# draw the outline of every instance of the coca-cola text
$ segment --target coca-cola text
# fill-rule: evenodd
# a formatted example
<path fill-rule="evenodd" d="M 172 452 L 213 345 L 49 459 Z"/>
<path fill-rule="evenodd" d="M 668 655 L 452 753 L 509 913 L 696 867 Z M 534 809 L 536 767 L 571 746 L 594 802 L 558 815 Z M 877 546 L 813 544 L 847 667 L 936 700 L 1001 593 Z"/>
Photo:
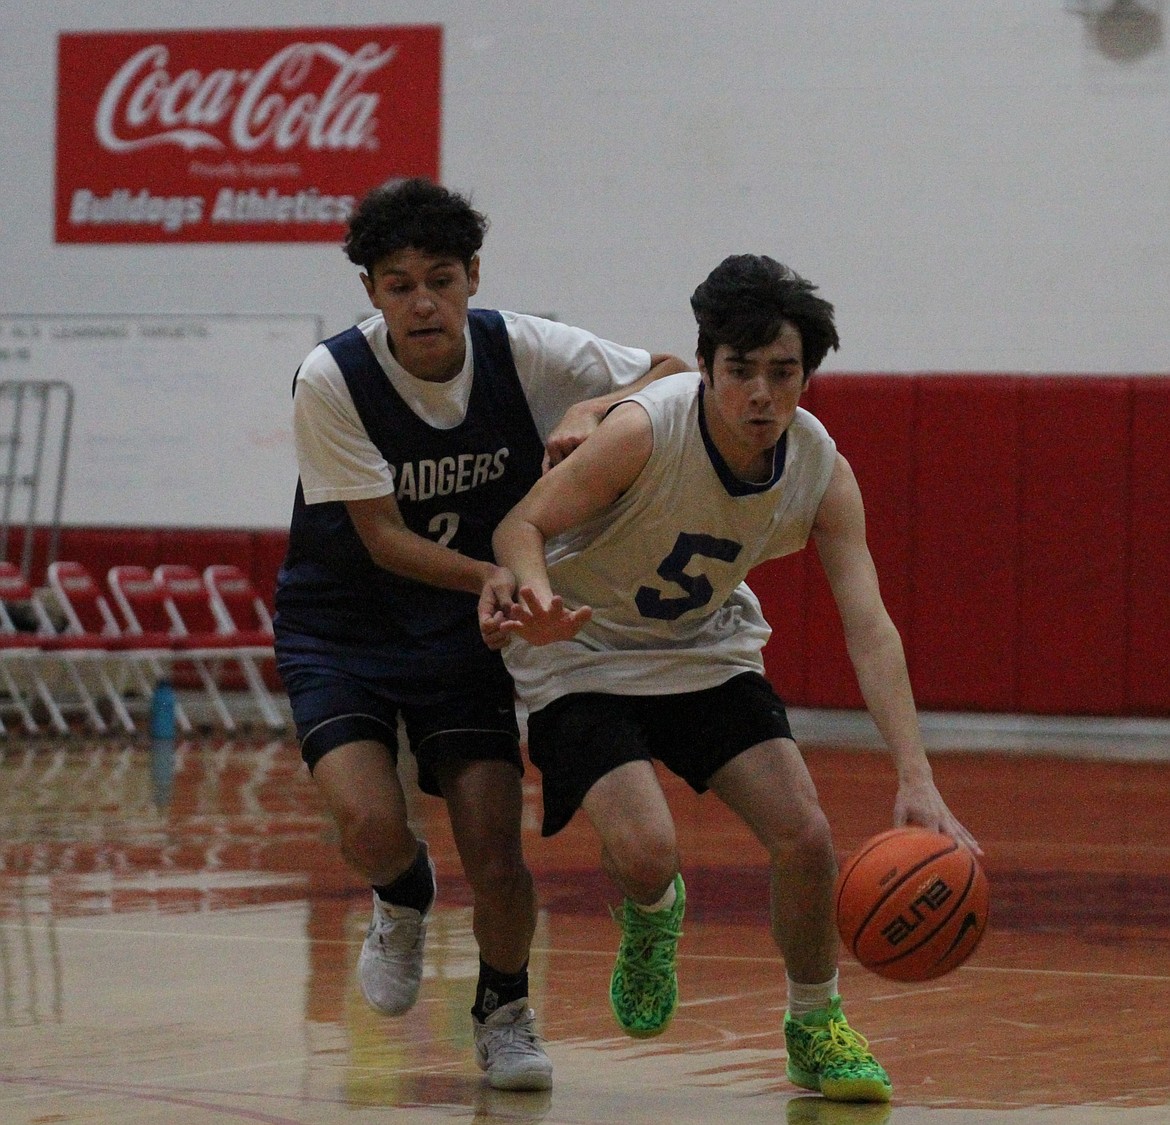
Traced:
<path fill-rule="evenodd" d="M 94 121 L 96 140 L 110 152 L 130 152 L 157 145 L 177 145 L 189 151 L 232 149 L 246 154 L 268 146 L 283 153 L 302 145 L 311 150 L 350 151 L 375 147 L 379 93 L 360 89 L 366 78 L 389 63 L 397 49 L 368 42 L 351 53 L 329 42 L 290 43 L 255 69 L 215 69 L 206 74 L 192 68 L 172 76 L 167 68 L 171 52 L 163 43 L 152 44 L 137 51 L 116 71 L 99 100 Z M 333 70 L 321 93 L 306 89 L 320 60 Z"/>

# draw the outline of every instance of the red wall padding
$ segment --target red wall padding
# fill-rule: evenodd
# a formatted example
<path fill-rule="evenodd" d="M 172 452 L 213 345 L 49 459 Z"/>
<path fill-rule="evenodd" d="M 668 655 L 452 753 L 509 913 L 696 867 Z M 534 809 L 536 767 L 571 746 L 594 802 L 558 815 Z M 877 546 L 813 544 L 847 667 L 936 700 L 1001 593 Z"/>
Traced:
<path fill-rule="evenodd" d="M 1170 716 L 1170 376 L 836 375 L 819 374 L 811 382 L 803 404 L 822 419 L 855 472 L 865 498 L 868 536 L 887 605 L 902 634 L 918 705 L 925 710 L 1057 714 Z M 774 631 L 764 654 L 769 675 L 785 700 L 795 706 L 853 708 L 861 705 L 836 609 L 812 547 L 797 556 L 764 564 L 750 577 Z M 79 560 L 100 576 L 117 563 L 231 562 L 244 568 L 270 606 L 287 540 L 286 530 L 95 528 L 62 528 L 58 558 Z M 41 529 L 34 540 L 32 578 L 43 582 L 47 534 Z M 9 535 L 7 558 L 22 559 L 22 535 L 18 528 Z"/>
<path fill-rule="evenodd" d="M 1133 386 L 1132 454 L 1130 459 L 1129 594 L 1127 631 L 1129 650 L 1126 673 L 1127 709 L 1139 713 L 1165 713 L 1170 710 L 1170 505 L 1170 379 L 1134 379 Z"/>
<path fill-rule="evenodd" d="M 909 565 L 915 381 L 902 377 L 858 375 L 811 381 L 805 405 L 821 419 L 855 473 L 865 502 L 867 530 L 885 601 L 895 624 L 905 633 L 910 600 Z M 806 553 L 806 612 L 807 690 L 804 705 L 818 707 L 859 707 L 862 701 L 845 647 L 836 607 L 813 548 Z"/>
<path fill-rule="evenodd" d="M 807 599 L 805 588 L 806 558 L 807 552 L 771 561 L 757 568 L 750 577 L 749 583 L 759 599 L 763 613 L 774 630 L 764 650 L 764 659 L 772 684 L 783 700 L 791 702 L 808 698 L 808 670 L 805 638 L 807 631 L 805 619 Z"/>
<path fill-rule="evenodd" d="M 1017 709 L 1025 712 L 1118 714 L 1126 710 L 1125 679 L 1127 657 L 1126 614 L 1128 571 L 1128 507 L 1130 384 L 1125 378 L 1028 378 L 1020 382 L 1020 563 Z"/>
<path fill-rule="evenodd" d="M 911 376 L 817 375 L 804 401 L 824 422 L 855 469 L 866 503 L 869 541 L 891 614 L 902 633 L 917 700 L 921 709 L 1079 715 L 1170 715 L 1170 439 L 1170 378 L 1162 376 L 1104 377 L 922 374 Z M 853 708 L 860 703 L 836 615 L 813 549 L 808 551 L 800 582 L 791 581 L 790 560 L 758 569 L 751 579 L 764 604 L 780 612 L 766 656 L 769 674 L 790 704 Z M 769 589 L 775 575 L 786 583 L 779 593 Z M 797 628 L 804 628 L 804 646 L 794 643 Z"/>
<path fill-rule="evenodd" d="M 906 639 L 912 682 L 928 692 L 936 709 L 1013 711 L 1016 697 L 1018 570 L 1018 381 L 1006 376 L 976 380 L 942 376 L 917 379 L 910 576 L 912 609 Z"/>
<path fill-rule="evenodd" d="M 247 530 L 201 529 L 160 529 L 156 564 L 185 564 L 193 567 L 201 573 L 209 565 L 218 564 L 235 565 L 251 576 L 253 569 L 255 533 Z"/>
<path fill-rule="evenodd" d="M 132 563 L 154 567 L 161 533 L 155 529 L 134 528 L 116 529 L 96 529 L 77 527 L 63 527 L 61 531 L 57 557 L 62 560 L 83 562 L 102 588 L 106 590 L 106 575 L 112 566 Z M 44 579 L 42 572 L 32 574 L 34 582 Z"/>

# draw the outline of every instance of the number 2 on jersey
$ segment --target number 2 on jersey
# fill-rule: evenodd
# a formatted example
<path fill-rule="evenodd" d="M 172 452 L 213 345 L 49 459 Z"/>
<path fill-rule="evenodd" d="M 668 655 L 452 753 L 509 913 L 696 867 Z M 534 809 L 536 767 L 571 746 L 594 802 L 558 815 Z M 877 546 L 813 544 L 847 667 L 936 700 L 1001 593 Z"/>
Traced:
<path fill-rule="evenodd" d="M 435 535 L 437 543 L 442 546 L 447 546 L 457 532 L 459 524 L 459 514 L 455 512 L 443 512 L 432 517 L 428 524 L 428 531 L 431 535 Z"/>

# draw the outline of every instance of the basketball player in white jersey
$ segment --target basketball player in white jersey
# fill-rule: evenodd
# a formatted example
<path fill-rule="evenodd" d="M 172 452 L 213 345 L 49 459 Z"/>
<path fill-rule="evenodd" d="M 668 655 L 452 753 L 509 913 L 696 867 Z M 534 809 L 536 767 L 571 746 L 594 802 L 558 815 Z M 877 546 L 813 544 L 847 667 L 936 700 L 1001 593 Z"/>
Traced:
<path fill-rule="evenodd" d="M 591 437 L 533 487 L 494 532 L 497 562 L 515 575 L 515 594 L 485 585 L 479 609 L 484 634 L 509 633 L 504 656 L 529 715 L 529 756 L 542 772 L 545 836 L 559 831 L 581 807 L 599 835 L 604 866 L 626 896 L 610 998 L 618 1024 L 635 1037 L 661 1033 L 678 1004 L 675 958 L 685 900 L 673 820 L 651 763 L 656 758 L 700 793 L 709 788 L 746 822 L 770 856 L 772 933 L 786 963 L 789 1005 L 785 1020 L 789 1079 L 838 1101 L 887 1101 L 890 1079 L 841 1012 L 832 893 L 837 868 L 830 830 L 780 702 L 763 675 L 762 647 L 771 632 L 744 577 L 760 563 L 815 543 L 842 619 L 849 652 L 868 708 L 894 759 L 899 783 L 893 821 L 927 826 L 979 848 L 938 794 L 923 746 L 900 638 L 884 606 L 866 540 L 862 500 L 853 472 L 820 422 L 797 405 L 809 378 L 838 339 L 831 307 L 804 278 L 766 256 L 738 255 L 725 260 L 694 293 L 699 373 L 675 373 L 617 404 Z"/>

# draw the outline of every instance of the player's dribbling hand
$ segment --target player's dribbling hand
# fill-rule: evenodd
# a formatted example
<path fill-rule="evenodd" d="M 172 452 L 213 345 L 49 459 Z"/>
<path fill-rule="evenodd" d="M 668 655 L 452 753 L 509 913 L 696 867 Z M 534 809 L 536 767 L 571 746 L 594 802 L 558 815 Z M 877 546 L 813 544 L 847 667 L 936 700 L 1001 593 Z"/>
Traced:
<path fill-rule="evenodd" d="M 943 834 L 967 846 L 976 855 L 984 854 L 976 839 L 952 813 L 932 783 L 904 784 L 899 787 L 895 802 L 894 826 L 914 824 Z"/>
<path fill-rule="evenodd" d="M 506 618 L 500 622 L 500 630 L 508 636 L 517 636 L 533 645 L 542 645 L 571 639 L 592 616 L 592 610 L 587 605 L 574 610 L 567 610 L 559 596 L 553 594 L 545 605 L 530 587 L 521 587 L 518 592 L 519 601 L 513 604 Z"/>

